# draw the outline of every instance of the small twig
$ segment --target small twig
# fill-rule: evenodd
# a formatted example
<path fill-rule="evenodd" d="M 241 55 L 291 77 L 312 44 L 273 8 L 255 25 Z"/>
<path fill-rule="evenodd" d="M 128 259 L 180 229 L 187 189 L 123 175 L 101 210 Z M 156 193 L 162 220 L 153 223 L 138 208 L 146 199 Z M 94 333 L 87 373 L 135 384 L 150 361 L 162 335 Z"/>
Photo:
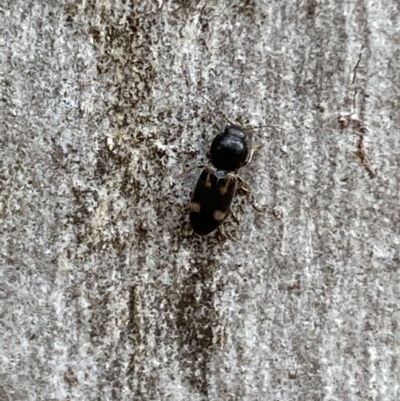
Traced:
<path fill-rule="evenodd" d="M 362 57 L 362 52 L 364 47 L 364 43 L 361 47 L 359 57 L 357 62 L 353 70 L 353 76 L 352 85 L 354 84 L 356 79 L 356 75 L 357 69 L 361 61 Z"/>
<path fill-rule="evenodd" d="M 373 170 L 372 165 L 370 159 L 368 155 L 367 149 L 365 145 L 364 136 L 360 134 L 360 139 L 358 143 L 358 151 L 357 153 L 360 158 L 362 162 L 362 163 L 368 172 L 370 176 L 370 178 L 374 178 L 376 175 L 375 171 Z"/>

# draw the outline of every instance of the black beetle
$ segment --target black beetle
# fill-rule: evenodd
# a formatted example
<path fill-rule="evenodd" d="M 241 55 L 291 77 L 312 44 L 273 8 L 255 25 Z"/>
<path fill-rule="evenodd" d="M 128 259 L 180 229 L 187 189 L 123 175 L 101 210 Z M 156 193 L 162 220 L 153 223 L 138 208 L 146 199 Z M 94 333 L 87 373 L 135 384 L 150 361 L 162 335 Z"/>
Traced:
<path fill-rule="evenodd" d="M 223 133 L 217 135 L 212 142 L 209 155 L 210 164 L 204 168 L 198 180 L 189 205 L 189 216 L 191 225 L 196 234 L 202 235 L 206 235 L 218 228 L 221 224 L 231 213 L 230 207 L 238 186 L 238 181 L 244 184 L 243 180 L 237 175 L 239 169 L 249 162 L 256 147 L 249 148 L 244 131 L 239 125 L 228 125 L 225 129 Z"/>

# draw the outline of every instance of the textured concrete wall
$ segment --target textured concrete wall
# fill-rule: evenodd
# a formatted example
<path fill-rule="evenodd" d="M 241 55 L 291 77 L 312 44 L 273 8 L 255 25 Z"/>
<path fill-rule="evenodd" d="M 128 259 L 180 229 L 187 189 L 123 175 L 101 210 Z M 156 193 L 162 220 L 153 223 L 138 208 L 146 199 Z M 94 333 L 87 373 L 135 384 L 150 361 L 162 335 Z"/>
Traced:
<path fill-rule="evenodd" d="M 4 0 L 0 6 L 0 83 L 1 87 L 0 132 L 0 303 L 0 400 L 20 400 L 396 400 L 400 399 L 400 270 L 400 128 L 400 6 L 398 0 L 200 1 L 38 1 Z M 255 203 L 266 208 L 264 213 L 255 212 L 248 196 L 237 197 L 233 206 L 239 225 L 231 219 L 224 224 L 228 240 L 215 233 L 203 239 L 192 234 L 185 209 L 200 170 L 186 171 L 205 162 L 210 141 L 226 124 L 221 113 L 242 124 L 268 125 L 252 133 L 252 140 L 265 146 L 240 174 L 252 188 Z"/>

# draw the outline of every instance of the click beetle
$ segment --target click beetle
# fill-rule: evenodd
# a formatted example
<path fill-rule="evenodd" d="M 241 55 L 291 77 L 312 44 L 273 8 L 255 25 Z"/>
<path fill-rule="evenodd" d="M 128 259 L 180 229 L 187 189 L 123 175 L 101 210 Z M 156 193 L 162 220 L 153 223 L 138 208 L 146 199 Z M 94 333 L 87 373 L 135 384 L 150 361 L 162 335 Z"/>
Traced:
<path fill-rule="evenodd" d="M 217 135 L 212 142 L 209 155 L 210 164 L 204 168 L 198 180 L 191 198 L 189 206 L 189 219 L 194 232 L 200 235 L 206 235 L 218 228 L 221 224 L 231 213 L 230 207 L 238 186 L 239 181 L 243 184 L 243 180 L 238 176 L 238 170 L 251 160 L 255 147 L 249 149 L 245 134 L 242 128 L 237 125 L 227 125 L 223 133 Z"/>

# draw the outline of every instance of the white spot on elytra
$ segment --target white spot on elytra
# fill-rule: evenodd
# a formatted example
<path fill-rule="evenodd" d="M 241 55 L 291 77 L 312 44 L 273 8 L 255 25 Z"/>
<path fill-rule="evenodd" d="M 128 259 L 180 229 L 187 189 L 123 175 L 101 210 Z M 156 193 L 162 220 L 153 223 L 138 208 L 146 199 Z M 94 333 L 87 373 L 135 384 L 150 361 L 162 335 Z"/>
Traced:
<path fill-rule="evenodd" d="M 189 207 L 191 212 L 199 213 L 201 209 L 201 205 L 197 202 L 191 202 Z"/>
<path fill-rule="evenodd" d="M 226 218 L 227 214 L 228 213 L 219 210 L 215 210 L 213 214 L 213 218 L 217 221 L 222 221 Z"/>

